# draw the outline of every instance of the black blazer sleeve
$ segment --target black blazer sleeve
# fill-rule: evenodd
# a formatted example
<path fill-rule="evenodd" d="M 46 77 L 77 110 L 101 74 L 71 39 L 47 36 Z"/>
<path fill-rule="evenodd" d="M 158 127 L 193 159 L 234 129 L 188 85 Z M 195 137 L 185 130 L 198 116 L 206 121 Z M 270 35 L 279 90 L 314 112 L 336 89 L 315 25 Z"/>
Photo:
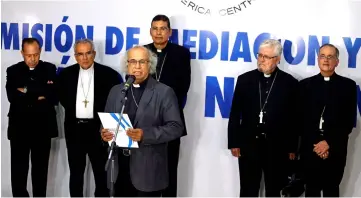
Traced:
<path fill-rule="evenodd" d="M 228 147 L 229 149 L 234 148 L 239 148 L 241 147 L 240 142 L 240 133 L 242 133 L 240 123 L 241 119 L 242 107 L 243 102 L 242 99 L 242 91 L 244 84 L 243 86 L 242 80 L 243 80 L 241 76 L 239 76 L 237 80 L 237 81 L 233 97 L 231 108 L 228 125 Z"/>
<path fill-rule="evenodd" d="M 349 134 L 351 133 L 355 123 L 355 119 L 357 115 L 357 88 L 356 83 L 352 80 L 348 79 L 344 79 L 343 85 L 344 92 L 339 94 L 344 94 L 338 105 L 342 106 L 339 113 L 340 116 L 337 123 L 332 127 L 328 133 L 325 133 L 325 140 L 329 145 L 331 150 L 335 149 L 338 150 L 342 150 L 347 149 L 347 143 Z"/>
<path fill-rule="evenodd" d="M 12 66 L 11 66 L 7 68 L 6 73 L 7 73 L 6 80 L 7 78 L 6 85 L 6 89 L 8 100 L 11 103 L 15 103 L 23 101 L 27 96 L 27 95 L 17 90 L 17 88 L 22 88 L 25 86 L 18 83 L 20 82 L 17 79 L 16 71 L 16 67 Z"/>
<path fill-rule="evenodd" d="M 59 101 L 56 92 L 56 79 L 56 66 L 52 64 L 47 64 L 49 65 L 47 68 L 47 77 L 48 81 L 46 85 L 45 84 L 44 94 L 43 94 L 46 99 L 47 100 L 53 105 L 57 105 Z"/>
<path fill-rule="evenodd" d="M 289 87 L 290 93 L 287 108 L 288 111 L 286 119 L 286 126 L 287 144 L 287 149 L 288 153 L 296 153 L 298 149 L 300 133 L 297 128 L 298 120 L 298 119 L 300 115 L 298 112 L 297 108 L 299 92 L 299 83 L 296 79 L 292 78 L 291 79 L 289 83 Z"/>
<path fill-rule="evenodd" d="M 182 56 L 180 65 L 182 69 L 182 72 L 178 73 L 178 78 L 177 83 L 178 87 L 176 91 L 177 94 L 178 92 L 178 99 L 181 101 L 178 103 L 182 103 L 182 102 L 185 98 L 189 89 L 191 81 L 191 59 L 190 52 L 188 49 L 184 48 L 181 49 L 183 50 L 182 53 L 180 55 Z"/>
<path fill-rule="evenodd" d="M 61 104 L 64 108 L 68 107 L 67 101 L 67 97 L 66 91 L 67 87 L 66 85 L 66 81 L 69 76 L 67 74 L 67 70 L 65 69 L 63 69 L 58 76 L 56 85 L 57 87 L 58 93 L 58 97 Z"/>

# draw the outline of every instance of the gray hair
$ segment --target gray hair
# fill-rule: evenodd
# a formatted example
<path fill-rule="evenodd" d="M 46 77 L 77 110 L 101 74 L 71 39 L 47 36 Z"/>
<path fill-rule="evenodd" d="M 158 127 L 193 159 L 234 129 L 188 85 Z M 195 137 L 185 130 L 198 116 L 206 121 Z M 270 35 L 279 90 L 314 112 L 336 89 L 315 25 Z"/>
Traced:
<path fill-rule="evenodd" d="M 319 48 L 319 52 L 322 48 L 327 47 L 331 47 L 335 49 L 335 52 L 336 58 L 339 58 L 339 50 L 335 45 L 328 43 L 323 45 Z"/>
<path fill-rule="evenodd" d="M 283 49 L 281 44 L 278 40 L 272 39 L 267 39 L 265 40 L 260 44 L 259 49 L 260 49 L 264 47 L 268 47 L 273 48 L 275 52 L 274 52 L 276 56 L 281 56 L 282 52 Z"/>
<path fill-rule="evenodd" d="M 122 62 L 124 66 L 121 68 L 123 68 L 122 70 L 123 72 L 127 73 L 128 69 L 127 71 L 128 63 L 128 59 L 129 51 L 133 49 L 141 49 L 146 50 L 149 61 L 148 63 L 149 67 L 149 72 L 150 74 L 154 74 L 156 72 L 157 60 L 157 56 L 149 49 L 143 46 L 139 45 L 137 45 L 127 50 L 127 52 L 125 54 L 124 58 Z"/>
<path fill-rule="evenodd" d="M 78 44 L 90 44 L 91 46 L 91 50 L 93 51 L 95 50 L 94 43 L 91 39 L 85 38 L 83 39 L 76 40 L 73 46 L 74 51 L 75 53 L 76 47 Z"/>

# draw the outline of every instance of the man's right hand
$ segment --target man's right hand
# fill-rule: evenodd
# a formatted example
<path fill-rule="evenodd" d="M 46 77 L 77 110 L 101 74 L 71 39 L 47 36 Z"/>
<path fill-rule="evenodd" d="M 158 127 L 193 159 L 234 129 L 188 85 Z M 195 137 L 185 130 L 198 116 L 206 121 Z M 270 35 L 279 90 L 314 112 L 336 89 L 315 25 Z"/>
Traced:
<path fill-rule="evenodd" d="M 235 157 L 239 158 L 241 156 L 240 152 L 240 148 L 232 148 L 231 151 L 232 155 Z"/>
<path fill-rule="evenodd" d="M 104 129 L 104 127 L 101 131 L 101 136 L 104 141 L 109 141 L 113 139 L 114 135 L 114 134 L 107 129 Z"/>

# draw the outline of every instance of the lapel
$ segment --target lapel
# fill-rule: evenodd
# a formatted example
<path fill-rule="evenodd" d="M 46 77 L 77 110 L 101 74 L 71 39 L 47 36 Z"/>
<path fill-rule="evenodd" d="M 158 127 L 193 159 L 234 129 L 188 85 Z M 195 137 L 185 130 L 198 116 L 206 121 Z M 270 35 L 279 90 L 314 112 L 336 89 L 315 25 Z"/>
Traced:
<path fill-rule="evenodd" d="M 69 104 L 72 104 L 74 109 L 76 109 L 76 99 L 77 93 L 78 81 L 80 66 L 79 64 L 75 64 L 75 65 L 69 67 L 73 67 L 72 70 L 75 70 L 69 73 L 71 74 L 71 75 L 69 79 L 69 83 L 70 95 L 68 95 L 72 98 L 69 98 L 70 102 Z"/>
<path fill-rule="evenodd" d="M 144 114 L 147 109 L 152 98 L 154 93 L 154 88 L 157 82 L 156 80 L 151 77 L 149 77 L 146 87 L 142 95 L 141 100 L 140 100 L 138 109 L 136 113 L 134 124 L 135 127 L 139 121 L 143 118 Z"/>
<path fill-rule="evenodd" d="M 100 65 L 98 65 L 95 61 L 94 64 L 94 75 L 93 73 L 94 77 L 94 97 L 93 110 L 94 108 L 93 112 L 96 113 L 97 107 L 96 109 L 97 100 L 98 98 L 96 97 L 101 95 L 100 91 L 101 93 L 101 83 L 100 85 L 101 76 L 98 76 L 98 74 L 102 73 L 98 70 L 101 70 Z"/>

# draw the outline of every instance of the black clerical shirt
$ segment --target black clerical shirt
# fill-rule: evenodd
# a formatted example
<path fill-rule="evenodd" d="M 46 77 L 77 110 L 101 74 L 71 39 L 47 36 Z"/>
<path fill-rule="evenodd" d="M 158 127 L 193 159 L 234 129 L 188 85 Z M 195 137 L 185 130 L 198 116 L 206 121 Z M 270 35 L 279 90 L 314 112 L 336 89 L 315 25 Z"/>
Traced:
<path fill-rule="evenodd" d="M 134 123 L 135 118 L 136 114 L 141 98 L 146 86 L 148 79 L 148 78 L 138 85 L 140 86 L 134 85 L 130 86 L 130 88 L 127 93 L 127 101 L 125 106 L 124 113 L 128 114 L 131 123 Z"/>
<path fill-rule="evenodd" d="M 321 76 L 323 75 L 318 75 L 317 78 L 317 84 L 313 85 L 318 87 L 317 93 L 318 97 L 316 99 L 318 104 L 316 109 L 318 112 L 320 122 L 321 120 L 321 116 L 323 117 L 323 121 L 328 115 L 328 112 L 331 112 L 329 108 L 333 108 L 329 102 L 331 97 L 331 89 L 332 81 L 334 80 L 334 76 L 329 76 L 327 81 L 325 77 Z M 323 128 L 318 130 L 319 134 L 319 141 L 324 140 L 324 136 L 326 131 L 324 130 L 325 123 L 322 123 Z"/>
<path fill-rule="evenodd" d="M 159 50 L 153 45 L 152 44 L 150 50 L 156 54 L 157 55 L 157 59 L 156 74 L 153 74 L 153 78 L 157 80 L 159 80 L 160 77 L 162 72 L 162 68 L 164 64 L 168 51 L 168 45 L 166 45 L 166 47 L 161 50 Z"/>
<path fill-rule="evenodd" d="M 260 98 L 258 99 L 259 107 L 259 114 L 262 109 L 263 114 L 262 121 L 262 123 L 258 123 L 257 126 L 259 135 L 263 136 L 265 135 L 267 131 L 265 127 L 266 121 L 267 123 L 268 117 L 267 110 L 271 104 L 268 103 L 270 97 L 274 97 L 275 93 L 273 92 L 272 94 L 272 88 L 273 88 L 272 84 L 274 84 L 275 79 L 278 69 L 276 66 L 276 69 L 271 73 L 269 77 L 266 77 L 264 73 L 263 72 L 259 72 L 259 82 L 258 91 L 260 94 Z M 267 103 L 265 105 L 265 103 L 267 99 Z"/>
<path fill-rule="evenodd" d="M 264 112 L 267 108 L 267 103 L 265 106 L 265 102 L 266 100 L 268 95 L 270 94 L 270 98 L 272 94 L 271 86 L 272 88 L 272 84 L 274 81 L 275 77 L 278 70 L 277 66 L 276 69 L 270 75 L 270 77 L 265 77 L 265 74 L 261 72 L 259 72 L 260 77 L 259 80 L 260 85 L 259 87 L 261 94 L 261 104 L 260 111 L 264 105 Z"/>

